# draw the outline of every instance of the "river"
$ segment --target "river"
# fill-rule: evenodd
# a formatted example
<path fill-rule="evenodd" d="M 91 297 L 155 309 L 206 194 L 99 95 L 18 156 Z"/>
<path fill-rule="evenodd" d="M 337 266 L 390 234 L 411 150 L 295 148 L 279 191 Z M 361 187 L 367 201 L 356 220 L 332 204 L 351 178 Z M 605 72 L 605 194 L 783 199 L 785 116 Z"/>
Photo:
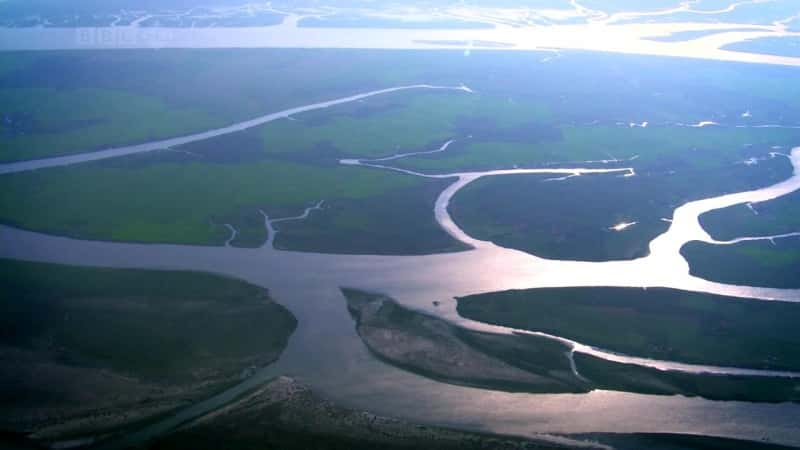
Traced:
<path fill-rule="evenodd" d="M 756 25 L 737 23 L 682 22 L 678 23 L 625 23 L 614 20 L 582 24 L 514 27 L 495 23 L 493 28 L 474 29 L 306 28 L 297 25 L 301 16 L 290 15 L 282 24 L 268 27 L 166 28 L 129 26 L 121 27 L 77 28 L 0 28 L 0 51 L 21 50 L 48 50 L 198 48 L 306 48 L 452 50 L 464 52 L 467 57 L 472 50 L 499 51 L 542 51 L 578 50 L 705 59 L 794 66 L 800 66 L 800 58 L 725 50 L 728 45 L 758 38 L 800 36 L 800 32 L 787 31 L 782 24 Z M 659 41 L 652 38 L 688 31 L 703 31 L 716 32 L 703 37 L 684 41 Z"/>
<path fill-rule="evenodd" d="M 772 199 L 800 188 L 800 147 L 790 154 L 795 170 L 792 178 L 767 188 L 687 203 L 676 210 L 670 229 L 651 243 L 651 255 L 633 261 L 591 262 L 548 260 L 471 238 L 450 219 L 446 206 L 460 188 L 478 177 L 523 173 L 584 174 L 591 177 L 592 168 L 532 169 L 429 175 L 454 178 L 454 183 L 441 194 L 434 209 L 438 221 L 451 235 L 473 246 L 473 250 L 457 253 L 420 256 L 337 255 L 278 251 L 269 246 L 259 249 L 132 244 L 84 241 L 41 234 L 0 226 L 0 256 L 29 260 L 92 266 L 200 270 L 235 276 L 265 287 L 298 318 L 299 326 L 280 360 L 237 387 L 128 438 L 150 437 L 200 413 L 219 406 L 240 392 L 277 374 L 291 375 L 323 395 L 346 406 L 423 422 L 530 436 L 542 433 L 629 432 L 660 432 L 695 433 L 753 439 L 768 438 L 774 442 L 800 445 L 796 424 L 800 422 L 800 405 L 721 402 L 677 396 L 652 396 L 599 390 L 586 394 L 536 395 L 500 392 L 449 385 L 426 379 L 387 365 L 371 356 L 356 334 L 339 288 L 345 286 L 383 292 L 407 307 L 443 317 L 464 326 L 482 326 L 456 317 L 453 297 L 516 288 L 586 286 L 668 287 L 767 300 L 800 301 L 799 291 L 724 285 L 692 277 L 679 251 L 681 244 L 693 239 L 712 241 L 696 221 L 700 213 L 735 204 Z M 698 367 L 634 358 L 632 363 L 692 371 Z M 608 352 L 574 343 L 577 351 L 608 356 Z M 389 170 L 393 168 L 352 160 L 345 163 L 365 165 L 364 170 Z M 631 168 L 612 169 L 629 175 Z M 720 368 L 736 374 L 738 369 Z"/>
<path fill-rule="evenodd" d="M 527 173 L 589 176 L 598 169 L 528 169 L 431 175 L 454 180 L 436 201 L 433 213 L 445 231 L 474 249 L 459 253 L 417 256 L 337 255 L 278 251 L 268 245 L 260 249 L 129 244 L 74 240 L 0 226 L 0 257 L 79 265 L 130 268 L 201 270 L 233 276 L 269 288 L 276 300 L 288 307 L 300 323 L 281 359 L 236 387 L 130 436 L 130 442 L 156 435 L 196 415 L 218 407 L 241 392 L 275 375 L 288 374 L 342 405 L 421 422 L 527 436 L 545 433 L 632 432 L 665 432 L 705 434 L 800 445 L 800 405 L 723 402 L 677 396 L 656 396 L 604 391 L 581 394 L 537 395 L 501 392 L 450 385 L 427 379 L 382 363 L 369 353 L 356 333 L 339 288 L 345 286 L 383 292 L 404 305 L 470 327 L 487 327 L 456 316 L 454 297 L 471 294 L 521 288 L 587 286 L 667 287 L 765 300 L 800 301 L 800 291 L 725 285 L 692 277 L 679 248 L 691 239 L 715 243 L 700 226 L 697 217 L 707 210 L 780 197 L 800 188 L 800 147 L 790 154 L 795 171 L 790 179 L 767 188 L 687 203 L 676 210 L 669 230 L 651 243 L 649 256 L 632 261 L 592 262 L 548 260 L 470 237 L 451 219 L 447 207 L 459 190 L 480 177 Z M 529 50 L 574 49 L 800 66 L 800 58 L 752 54 L 722 50 L 724 46 L 751 38 L 799 35 L 769 25 L 755 31 L 740 31 L 742 24 L 594 24 L 523 28 L 501 27 L 473 30 L 301 29 L 295 19 L 266 28 L 144 29 L 135 27 L 22 29 L 0 28 L 0 50 L 100 49 L 105 48 L 332 48 Z M 85 154 L 0 165 L 0 174 L 73 164 L 175 146 L 241 130 L 308 111 L 403 89 L 438 87 L 419 85 L 390 88 L 277 112 L 231 126 L 187 136 Z M 617 355 L 570 341 L 575 350 L 644 365 L 678 370 L 735 373 L 740 369 L 696 366 Z M 685 42 L 659 42 L 645 38 L 692 30 L 718 30 L 723 32 Z M 395 170 L 383 164 L 398 157 L 371 161 L 342 161 L 365 166 L 363 170 Z M 615 170 L 635 176 L 628 168 Z"/>

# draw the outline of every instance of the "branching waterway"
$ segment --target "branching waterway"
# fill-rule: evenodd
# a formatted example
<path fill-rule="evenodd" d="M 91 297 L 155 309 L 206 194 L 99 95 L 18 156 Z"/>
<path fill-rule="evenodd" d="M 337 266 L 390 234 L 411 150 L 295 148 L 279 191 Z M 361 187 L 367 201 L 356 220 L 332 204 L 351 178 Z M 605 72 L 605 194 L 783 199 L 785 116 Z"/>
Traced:
<path fill-rule="evenodd" d="M 185 136 L 133 145 L 117 147 L 91 152 L 72 155 L 11 163 L 0 165 L 0 174 L 14 173 L 59 166 L 64 166 L 140 153 L 167 149 L 228 134 L 239 132 L 277 120 L 286 119 L 294 115 L 362 100 L 373 96 L 414 89 L 455 90 L 468 90 L 465 86 L 453 87 L 418 84 L 416 85 L 401 86 L 367 92 L 350 96 L 282 110 L 228 126 Z"/>
<path fill-rule="evenodd" d="M 800 189 L 800 146 L 792 151 L 791 159 L 794 169 L 794 176 L 790 179 L 767 188 L 692 202 L 677 209 L 669 230 L 651 243 L 650 256 L 639 261 L 660 265 L 670 264 L 674 267 L 688 266 L 679 249 L 689 241 L 696 240 L 717 244 L 732 244 L 745 241 L 768 240 L 797 236 L 800 232 L 761 237 L 745 237 L 725 242 L 713 240 L 699 225 L 699 216 L 706 212 L 738 204 L 768 201 Z M 437 150 L 399 154 L 377 159 L 356 159 L 342 160 L 342 164 L 355 165 L 397 171 L 418 176 L 434 178 L 456 178 L 455 182 L 446 188 L 436 200 L 434 211 L 436 219 L 440 226 L 454 238 L 474 248 L 503 249 L 494 243 L 475 239 L 459 227 L 449 214 L 448 207 L 452 198 L 467 185 L 481 178 L 491 176 L 535 174 L 566 174 L 562 177 L 549 179 L 563 181 L 574 176 L 609 173 L 619 173 L 624 177 L 636 176 L 634 168 L 593 169 L 581 168 L 551 169 L 514 169 L 438 174 L 423 174 L 403 169 L 374 164 L 375 162 L 396 160 L 402 158 L 444 151 L 454 141 L 450 140 Z M 774 371 L 690 364 L 630 356 L 608 351 L 550 334 L 489 325 L 460 318 L 453 307 L 447 316 L 449 320 L 463 327 L 488 332 L 529 334 L 557 341 L 571 347 L 573 351 L 586 354 L 609 361 L 686 373 L 800 378 L 800 372 Z M 769 299 L 800 302 L 800 292 L 789 290 Z M 682 259 L 682 264 L 678 263 L 676 259 Z"/>
<path fill-rule="evenodd" d="M 321 210 L 325 201 L 323 199 L 314 205 L 305 209 L 303 213 L 297 216 L 271 219 L 263 210 L 258 211 L 263 215 L 268 235 L 267 239 L 263 247 L 273 249 L 276 236 L 279 231 L 274 225 L 282 222 L 304 220 L 308 218 L 313 210 Z"/>
<path fill-rule="evenodd" d="M 468 55 L 473 49 L 515 51 L 583 50 L 707 59 L 793 66 L 800 66 L 800 58 L 726 50 L 727 46 L 748 40 L 769 37 L 792 37 L 800 34 L 788 30 L 784 22 L 758 25 L 726 22 L 722 15 L 719 22 L 627 23 L 632 20 L 644 20 L 653 15 L 667 15 L 690 10 L 681 8 L 656 12 L 641 12 L 607 15 L 582 7 L 575 7 L 579 15 L 593 17 L 584 23 L 539 25 L 492 20 L 480 9 L 459 8 L 460 19 L 486 22 L 491 27 L 476 29 L 454 29 L 428 28 L 408 29 L 371 27 L 342 29 L 335 27 L 306 28 L 298 25 L 303 16 L 290 13 L 280 25 L 264 27 L 148 28 L 143 30 L 134 23 L 126 27 L 70 28 L 0 28 L 0 50 L 29 50 L 135 48 L 336 48 L 359 49 L 450 49 L 463 51 Z M 677 33 L 707 31 L 708 36 L 688 40 L 658 41 L 651 38 Z M 715 11 L 691 11 L 697 14 L 723 14 L 726 9 Z M 409 12 L 403 11 L 394 18 L 401 18 Z"/>
<path fill-rule="evenodd" d="M 472 328 L 487 329 L 487 325 L 464 320 L 455 314 L 455 297 L 484 292 L 543 287 L 615 286 L 624 287 L 666 287 L 759 300 L 800 301 L 800 291 L 719 284 L 693 277 L 679 249 L 692 239 L 715 243 L 700 225 L 698 217 L 708 211 L 734 205 L 767 201 L 800 190 L 800 147 L 789 155 L 795 171 L 790 179 L 765 188 L 691 202 L 676 208 L 669 230 L 651 242 L 649 256 L 629 261 L 595 262 L 549 260 L 473 238 L 463 231 L 447 212 L 450 201 L 463 187 L 482 177 L 527 174 L 550 174 L 566 183 L 570 177 L 609 173 L 636 177 L 633 168 L 594 169 L 582 167 L 493 170 L 489 171 L 427 174 L 390 166 L 389 162 L 413 155 L 403 154 L 372 160 L 342 160 L 342 164 L 361 166 L 365 170 L 393 170 L 412 176 L 454 179 L 436 200 L 433 213 L 438 223 L 455 238 L 474 248 L 466 252 L 417 256 L 341 255 L 274 250 L 275 220 L 264 219 L 271 232 L 270 244 L 258 249 L 131 244 L 75 240 L 0 226 L 0 257 L 80 265 L 209 271 L 237 277 L 269 288 L 277 300 L 289 308 L 300 323 L 281 359 L 236 387 L 130 437 L 138 440 L 163 432 L 189 418 L 217 408 L 240 393 L 274 375 L 289 374 L 341 404 L 430 423 L 472 427 L 502 433 L 533 435 L 538 433 L 631 432 L 672 432 L 706 434 L 800 444 L 795 426 L 800 418 L 800 405 L 721 402 L 675 396 L 669 397 L 600 391 L 583 394 L 536 395 L 507 393 L 442 384 L 387 365 L 371 357 L 356 334 L 338 287 L 345 286 L 382 292 L 408 307 Z M 85 162 L 173 146 L 234 132 L 294 114 L 406 89 L 457 89 L 468 93 L 470 88 L 421 85 L 385 89 L 283 111 L 224 128 L 175 139 L 78 155 L 0 166 L 0 174 Z M 618 362 L 683 372 L 797 377 L 795 373 L 694 365 L 621 355 L 556 336 L 537 334 L 569 344 L 575 351 Z M 308 209 L 294 220 L 306 218 L 319 204 Z M 430 152 L 447 151 L 449 142 Z M 494 327 L 495 332 L 515 331 Z"/>

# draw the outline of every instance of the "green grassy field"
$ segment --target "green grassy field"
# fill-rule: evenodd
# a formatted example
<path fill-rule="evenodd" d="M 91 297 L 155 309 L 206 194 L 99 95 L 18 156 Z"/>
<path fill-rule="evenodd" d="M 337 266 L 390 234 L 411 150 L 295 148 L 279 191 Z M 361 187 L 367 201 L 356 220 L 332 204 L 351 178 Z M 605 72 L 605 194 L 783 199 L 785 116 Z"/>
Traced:
<path fill-rule="evenodd" d="M 774 159 L 755 167 L 730 163 L 710 171 L 692 166 L 690 150 L 683 160 L 678 160 L 680 153 L 674 156 L 675 160 L 657 171 L 637 167 L 637 177 L 621 177 L 617 174 L 588 175 L 561 181 L 544 181 L 555 176 L 537 175 L 521 175 L 483 178 L 467 186 L 453 198 L 451 205 L 451 214 L 459 225 L 470 235 L 503 246 L 522 250 L 546 258 L 600 261 L 638 258 L 648 254 L 650 241 L 667 230 L 669 225 L 664 219 L 671 219 L 674 209 L 684 203 L 692 200 L 765 186 L 787 178 L 792 170 L 786 159 Z M 612 227 L 621 223 L 636 223 L 623 231 L 613 231 Z M 673 166 L 676 171 L 665 170 Z"/>
<path fill-rule="evenodd" d="M 477 132 L 466 125 L 466 121 L 478 121 L 493 124 L 500 124 L 506 128 L 518 127 L 532 122 L 548 119 L 548 110 L 535 102 L 510 103 L 502 97 L 449 91 L 407 91 L 368 99 L 358 103 L 338 106 L 334 115 L 327 111 L 317 111 L 298 116 L 296 121 L 284 121 L 274 122 L 263 128 L 262 139 L 269 154 L 285 154 L 312 153 L 317 146 L 326 144 L 337 150 L 336 155 L 343 157 L 375 158 L 402 152 L 421 150 L 434 150 L 443 142 L 453 138 L 459 138 Z"/>
<path fill-rule="evenodd" d="M 272 216 L 297 215 L 307 206 L 320 200 L 354 201 L 379 198 L 399 189 L 431 208 L 412 217 L 398 218 L 397 225 L 401 226 L 406 219 L 409 224 L 424 214 L 423 223 L 430 223 L 427 232 L 442 233 L 434 225 L 430 195 L 421 198 L 414 194 L 437 182 L 400 174 L 391 174 L 351 167 L 322 167 L 270 160 L 240 164 L 219 164 L 202 162 L 166 163 L 158 162 L 158 154 L 134 157 L 130 167 L 125 167 L 125 160 L 115 160 L 112 166 L 101 163 L 71 168 L 7 176 L 0 179 L 6 193 L 0 201 L 3 221 L 27 228 L 91 239 L 196 244 L 222 244 L 229 234 L 221 224 L 228 223 L 248 233 L 251 238 L 246 244 L 260 245 L 265 237 L 263 220 L 246 219 L 262 209 Z M 355 206 L 349 210 L 360 215 L 368 222 L 356 228 L 369 228 L 371 217 Z M 142 159 L 155 160 L 145 164 Z"/>
<path fill-rule="evenodd" d="M 400 368 L 445 382 L 485 387 L 493 389 L 532 392 L 586 392 L 597 389 L 660 395 L 697 396 L 714 400 L 768 402 L 800 401 L 800 380 L 789 378 L 715 375 L 706 373 L 696 374 L 662 370 L 608 361 L 578 352 L 574 353 L 575 366 L 581 377 L 574 375 L 568 356 L 570 348 L 561 342 L 539 336 L 520 334 L 493 334 L 446 326 L 437 319 L 406 309 L 384 296 L 351 289 L 342 289 L 361 338 L 378 357 Z M 609 319 L 620 317 L 633 320 L 634 312 L 621 306 L 608 307 L 605 312 L 601 308 L 581 305 L 564 314 L 552 314 L 548 307 L 537 310 L 544 317 L 554 317 L 555 326 L 568 322 L 567 316 L 574 318 L 579 314 L 596 314 L 595 319 L 607 324 Z M 518 374 L 516 379 L 487 381 L 488 373 L 498 373 L 495 366 L 485 363 L 470 367 L 486 356 L 542 378 L 533 383 Z M 504 313 L 520 315 L 527 312 L 504 303 L 502 297 L 498 309 Z M 710 314 L 704 309 L 698 321 L 708 323 Z M 665 306 L 661 305 L 650 307 L 652 315 Z M 641 329 L 635 329 L 620 339 L 629 338 Z M 618 333 L 619 329 L 606 326 L 610 333 Z M 667 323 L 672 326 L 674 317 L 667 315 Z M 465 352 L 470 352 L 470 362 L 464 361 Z M 600 326 L 583 324 L 586 330 Z M 644 339 L 634 339 L 633 344 L 640 344 Z M 656 329 L 651 334 L 663 334 L 662 330 Z M 493 297 L 482 301 L 492 302 L 498 299 Z M 381 339 L 382 336 L 394 336 L 394 339 Z"/>
<path fill-rule="evenodd" d="M 697 128 L 668 126 L 650 126 L 646 128 L 630 128 L 626 126 L 591 125 L 574 126 L 564 125 L 556 127 L 556 131 L 539 139 L 530 138 L 520 141 L 504 137 L 503 130 L 493 130 L 485 136 L 465 140 L 452 151 L 429 156 L 419 156 L 398 162 L 399 166 L 436 173 L 458 169 L 484 169 L 539 166 L 544 163 L 559 163 L 579 165 L 581 161 L 638 158 L 629 164 L 644 171 L 664 169 L 666 165 L 673 164 L 676 170 L 684 168 L 711 170 L 743 160 L 750 157 L 763 155 L 773 146 L 792 146 L 800 141 L 800 130 L 778 129 L 755 129 L 712 127 Z"/>
<path fill-rule="evenodd" d="M 0 132 L 1 160 L 32 159 L 61 154 L 104 148 L 113 145 L 160 139 L 187 134 L 191 132 L 215 127 L 223 123 L 208 112 L 193 108 L 177 108 L 168 106 L 162 99 L 107 89 L 80 88 L 67 91 L 52 88 L 0 89 L 0 104 L 4 104 L 2 128 Z"/>
<path fill-rule="evenodd" d="M 799 336 L 794 325 L 800 316 L 800 307 L 795 304 L 746 300 L 666 289 L 602 288 L 535 289 L 476 295 L 459 299 L 458 311 L 463 317 L 493 324 L 548 333 L 572 339 L 582 343 L 632 355 L 693 363 L 740 367 L 798 370 L 800 366 Z"/>
<path fill-rule="evenodd" d="M 240 234 L 232 245 L 258 247 L 267 237 L 260 209 L 274 218 L 299 214 L 304 208 L 320 200 L 326 200 L 326 209 L 313 213 L 309 221 L 280 223 L 277 248 L 348 253 L 425 253 L 463 249 L 436 225 L 432 211 L 434 200 L 449 182 L 339 165 L 338 158 L 350 156 L 384 156 L 395 151 L 438 146 L 455 132 L 460 118 L 491 113 L 513 124 L 544 113 L 535 103 L 505 108 L 505 101 L 457 92 L 422 92 L 371 100 L 328 113 L 301 114 L 298 121 L 281 121 L 247 131 L 190 144 L 174 149 L 42 172 L 15 174 L 0 179 L 8 194 L 0 200 L 0 220 L 22 227 L 84 238 L 104 240 L 215 245 L 223 244 L 230 234 L 223 224 L 232 224 Z"/>
<path fill-rule="evenodd" d="M 691 374 L 672 371 L 666 371 L 638 366 L 607 361 L 588 355 L 577 353 L 575 357 L 576 364 L 581 375 L 589 380 L 600 389 L 615 390 L 648 394 L 696 396 L 714 400 L 729 401 L 774 402 L 800 402 L 800 380 L 792 378 L 733 376 L 702 374 Z"/>
<path fill-rule="evenodd" d="M 797 276 L 800 265 L 800 239 L 792 237 L 768 241 L 743 242 L 735 245 L 715 245 L 692 241 L 683 247 L 682 252 L 689 262 L 692 274 L 705 279 L 728 283 L 780 288 L 800 288 L 800 281 Z M 799 194 L 795 192 L 771 201 L 748 205 L 738 205 L 705 213 L 700 218 L 701 225 L 714 238 L 720 240 L 731 240 L 743 237 L 771 236 L 796 232 L 800 231 L 800 209 L 798 205 Z"/>
<path fill-rule="evenodd" d="M 709 280 L 732 284 L 778 288 L 800 289 L 800 280 L 797 275 L 800 271 L 800 237 L 776 239 L 774 244 L 768 241 L 748 242 L 724 246 L 694 242 L 690 242 L 682 248 L 681 252 L 689 263 L 693 275 Z"/>
<path fill-rule="evenodd" d="M 226 125 L 278 110 L 374 89 L 422 81 L 419 66 L 407 65 L 401 70 L 382 70 L 390 61 L 384 56 L 370 52 L 351 55 L 347 64 L 337 64 L 340 52 L 224 50 L 123 50 L 119 51 L 65 52 L 6 52 L 0 58 L 0 162 L 33 159 L 166 138 Z"/>
<path fill-rule="evenodd" d="M 748 205 L 738 205 L 727 208 L 715 210 L 701 215 L 700 220 L 701 224 L 708 233 L 717 240 L 730 240 L 748 236 L 752 237 L 776 235 L 800 231 L 800 192 L 795 192 L 770 201 Z"/>
<path fill-rule="evenodd" d="M 459 51 L 397 52 L 342 50 L 238 50 L 144 50 L 57 52 L 8 52 L 0 55 L 0 88 L 2 124 L 0 161 L 36 158 L 163 138 L 243 120 L 265 113 L 372 89 L 412 83 L 468 84 L 480 93 L 491 94 L 512 102 L 537 101 L 562 123 L 601 121 L 642 122 L 680 121 L 687 123 L 737 116 L 747 109 L 757 110 L 760 119 L 791 119 L 798 116 L 799 89 L 792 83 L 792 69 L 777 67 L 752 67 L 735 64 L 614 55 L 574 53 L 553 63 L 541 64 L 539 53 L 476 52 L 467 59 Z M 773 83 L 755 83 L 762 75 L 771 79 Z M 589 76 L 583 68 L 589 65 L 595 68 Z"/>
<path fill-rule="evenodd" d="M 731 166 L 749 157 L 763 155 L 776 145 L 791 146 L 800 138 L 797 130 L 734 128 L 742 111 L 752 110 L 759 121 L 800 119 L 800 94 L 790 69 L 709 62 L 580 53 L 543 65 L 537 53 L 476 52 L 467 59 L 459 52 L 319 50 L 145 50 L 140 51 L 24 52 L 0 55 L 0 94 L 9 99 L 0 109 L 7 118 L 0 134 L 0 160 L 40 157 L 179 134 L 238 121 L 271 111 L 373 89 L 409 83 L 468 84 L 476 94 L 448 91 L 405 91 L 301 115 L 251 130 L 159 152 L 84 165 L 0 177 L 0 222 L 29 229 L 89 239 L 190 244 L 221 245 L 230 234 L 223 224 L 231 224 L 241 233 L 232 245 L 253 247 L 267 239 L 259 209 L 274 217 L 297 215 L 309 205 L 326 199 L 326 210 L 314 212 L 310 221 L 283 223 L 276 243 L 280 248 L 351 253 L 429 253 L 460 248 L 434 225 L 430 206 L 441 183 L 368 169 L 338 166 L 338 159 L 437 149 L 448 138 L 457 140 L 446 152 L 391 162 L 430 173 L 640 156 L 632 162 L 639 176 L 622 182 L 608 178 L 607 187 L 570 180 L 550 186 L 526 185 L 509 194 L 505 181 L 487 180 L 469 188 L 455 200 L 464 227 L 481 238 L 501 237 L 503 244 L 551 256 L 581 259 L 627 258 L 643 254 L 647 241 L 665 227 L 660 219 L 685 199 L 764 185 L 786 175 L 777 161 L 751 168 Z M 598 214 L 580 219 L 588 226 L 580 231 L 570 213 L 546 220 L 530 216 L 535 196 L 553 195 L 565 201 L 558 209 L 570 212 L 571 196 L 597 205 Z M 481 189 L 497 196 L 520 196 L 526 212 L 507 202 L 494 202 L 479 212 L 468 203 L 481 203 Z M 732 122 L 727 127 L 694 129 L 669 124 L 724 119 Z M 531 235 L 548 235 L 553 226 L 563 231 L 555 248 L 544 248 Z M 628 217 L 642 224 L 613 237 L 606 228 Z M 620 192 L 634 185 L 654 192 L 653 199 L 642 192 Z M 651 121 L 647 128 L 627 128 L 627 122 Z M 590 240 L 594 245 L 584 253 L 573 251 Z M 402 203 L 402 215 L 388 206 Z M 590 77 L 585 66 L 597 68 Z M 757 82 L 767 76 L 773 83 Z"/>

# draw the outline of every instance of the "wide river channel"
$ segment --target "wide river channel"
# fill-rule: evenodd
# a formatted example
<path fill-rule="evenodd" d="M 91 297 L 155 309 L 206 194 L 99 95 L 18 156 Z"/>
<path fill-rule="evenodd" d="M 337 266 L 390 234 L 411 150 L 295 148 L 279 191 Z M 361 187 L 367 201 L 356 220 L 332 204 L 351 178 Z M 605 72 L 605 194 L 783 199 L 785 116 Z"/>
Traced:
<path fill-rule="evenodd" d="M 553 433 L 623 432 L 660 432 L 691 433 L 764 440 L 800 446 L 800 405 L 723 402 L 677 396 L 656 396 L 604 391 L 581 394 L 535 395 L 503 392 L 450 385 L 427 379 L 382 363 L 371 355 L 356 334 L 339 287 L 351 287 L 383 292 L 404 305 L 470 327 L 487 328 L 456 316 L 454 297 L 517 288 L 588 286 L 668 287 L 748 298 L 740 301 L 800 301 L 800 291 L 743 287 L 713 283 L 690 276 L 687 264 L 678 251 L 689 240 L 713 241 L 698 223 L 698 216 L 705 211 L 737 204 L 770 200 L 800 189 L 800 147 L 787 156 L 795 168 L 792 178 L 762 189 L 691 202 L 676 209 L 670 229 L 650 243 L 650 256 L 631 261 L 593 262 L 547 260 L 469 237 L 451 218 L 446 207 L 461 187 L 481 177 L 526 173 L 547 173 L 563 178 L 618 171 L 620 176 L 637 176 L 632 168 L 595 169 L 591 168 L 530 169 L 425 175 L 408 172 L 412 175 L 452 179 L 453 183 L 441 193 L 431 213 L 448 233 L 475 248 L 459 253 L 413 256 L 334 255 L 280 251 L 268 245 L 260 249 L 115 243 L 75 240 L 0 226 L 0 257 L 91 266 L 209 271 L 236 277 L 269 288 L 276 300 L 289 308 L 300 323 L 281 359 L 232 389 L 196 405 L 173 417 L 128 437 L 133 441 L 168 430 L 186 419 L 218 407 L 240 393 L 276 375 L 289 375 L 342 405 L 414 421 L 529 436 Z M 469 87 L 400 86 L 279 112 L 226 128 L 175 140 L 182 143 L 232 132 L 307 111 L 403 89 L 455 89 L 470 93 Z M 0 166 L 0 173 L 28 171 L 163 148 L 162 142 L 48 160 Z M 577 351 L 626 362 L 674 370 L 792 376 L 796 373 L 767 373 L 733 368 L 697 366 L 618 355 L 569 341 Z M 344 160 L 343 164 L 362 165 L 364 170 L 397 170 L 385 165 L 402 154 L 380 160 Z"/>

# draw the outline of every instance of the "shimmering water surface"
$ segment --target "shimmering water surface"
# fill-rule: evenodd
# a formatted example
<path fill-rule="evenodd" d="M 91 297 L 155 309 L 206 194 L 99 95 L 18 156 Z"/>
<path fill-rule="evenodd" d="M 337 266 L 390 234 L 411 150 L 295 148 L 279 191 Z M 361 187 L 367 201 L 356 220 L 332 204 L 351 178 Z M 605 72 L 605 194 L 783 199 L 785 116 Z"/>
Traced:
<path fill-rule="evenodd" d="M 419 256 L 334 255 L 278 251 L 267 246 L 261 249 L 130 244 L 84 241 L 44 235 L 0 226 L 0 256 L 70 264 L 124 267 L 201 270 L 232 275 L 266 287 L 297 316 L 300 325 L 280 361 L 237 388 L 184 413 L 191 415 L 223 403 L 237 392 L 275 374 L 291 374 L 327 396 L 350 406 L 427 422 L 463 426 L 515 434 L 649 431 L 699 433 L 756 439 L 766 436 L 777 442 L 800 444 L 796 423 L 800 423 L 800 405 L 790 404 L 756 404 L 597 391 L 587 394 L 532 395 L 507 393 L 448 385 L 423 378 L 386 365 L 369 355 L 356 333 L 338 288 L 346 286 L 383 292 L 407 306 L 469 326 L 483 326 L 456 317 L 453 297 L 516 288 L 575 286 L 661 286 L 764 299 L 799 301 L 800 291 L 743 287 L 717 284 L 692 277 L 678 249 L 691 239 L 711 240 L 696 221 L 699 213 L 716 208 L 779 197 L 800 188 L 800 147 L 791 153 L 796 172 L 792 178 L 767 188 L 688 203 L 676 210 L 670 229 L 651 243 L 651 255 L 634 261 L 588 262 L 547 260 L 468 237 L 450 218 L 446 208 L 450 198 L 466 183 L 478 177 L 520 173 L 526 169 L 449 175 L 457 180 L 436 200 L 435 213 L 438 221 L 451 235 L 475 246 L 474 250 L 459 253 Z M 695 370 L 691 367 L 634 358 L 629 362 L 683 370 Z M 534 172 L 570 173 L 586 169 L 538 169 Z M 577 347 L 577 351 L 594 352 L 589 347 Z M 738 368 L 720 368 L 736 374 Z M 165 429 L 175 423 L 167 422 L 159 425 Z M 363 170 L 387 170 L 377 166 Z M 433 306 L 433 300 L 442 302 L 440 307 Z"/>
<path fill-rule="evenodd" d="M 438 198 L 433 213 L 446 232 L 475 249 L 459 253 L 419 256 L 335 255 L 278 251 L 269 244 L 260 249 L 129 244 L 83 241 L 0 227 L 0 257 L 92 266 L 201 270 L 235 276 L 265 287 L 298 318 L 299 326 L 280 360 L 236 387 L 130 437 L 134 440 L 162 432 L 186 419 L 219 406 L 245 390 L 279 373 L 294 376 L 325 396 L 347 406 L 417 421 L 532 436 L 542 433 L 629 432 L 694 433 L 753 439 L 800 445 L 800 405 L 721 402 L 677 396 L 657 396 L 601 391 L 584 394 L 533 395 L 501 392 L 443 384 L 389 366 L 372 357 L 358 338 L 339 289 L 343 286 L 383 292 L 404 305 L 469 327 L 490 328 L 456 316 L 454 297 L 478 293 L 522 288 L 584 286 L 669 287 L 762 300 L 800 301 L 800 291 L 725 285 L 692 277 L 679 249 L 691 239 L 715 243 L 699 224 L 698 215 L 713 209 L 776 198 L 800 189 L 800 147 L 790 154 L 795 176 L 767 188 L 687 203 L 676 210 L 669 230 L 650 243 L 650 256 L 631 261 L 591 262 L 548 260 L 472 238 L 457 226 L 448 213 L 449 202 L 462 188 L 480 177 L 527 173 L 549 173 L 555 178 L 609 171 L 577 167 L 561 169 L 529 169 L 432 175 L 454 181 Z M 434 41 L 502 42 L 517 50 L 563 48 L 794 65 L 800 65 L 799 59 L 721 51 L 722 46 L 749 38 L 791 34 L 771 27 L 758 31 L 722 33 L 687 42 L 649 42 L 642 37 L 687 30 L 735 28 L 730 24 L 703 24 L 583 25 L 516 29 L 460 30 L 302 30 L 291 19 L 281 26 L 249 29 L 49 29 L 0 29 L 0 49 L 39 49 L 188 47 L 452 48 Z M 0 174 L 71 164 L 171 146 L 236 131 L 298 113 L 397 90 L 433 86 L 403 86 L 283 111 L 221 129 L 164 141 L 60 158 L 0 165 Z M 626 362 L 685 371 L 743 373 L 739 369 L 694 366 L 615 355 Z M 341 163 L 363 165 L 363 170 L 392 170 L 391 161 L 404 155 L 370 161 L 346 160 Z M 571 342 L 576 350 L 612 359 L 610 353 Z M 632 169 L 619 168 L 620 175 L 636 176 Z"/>

